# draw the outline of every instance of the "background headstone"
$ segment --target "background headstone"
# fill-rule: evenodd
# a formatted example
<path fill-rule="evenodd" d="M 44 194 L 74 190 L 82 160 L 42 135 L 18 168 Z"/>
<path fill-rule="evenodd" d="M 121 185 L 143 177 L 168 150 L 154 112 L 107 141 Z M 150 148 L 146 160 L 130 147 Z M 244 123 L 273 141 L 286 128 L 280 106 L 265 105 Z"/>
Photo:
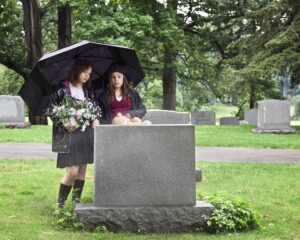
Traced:
<path fill-rule="evenodd" d="M 239 125 L 239 118 L 237 117 L 224 117 L 220 118 L 220 125 Z"/>
<path fill-rule="evenodd" d="M 288 101 L 284 100 L 264 100 L 259 103 L 258 109 L 257 128 L 253 130 L 254 132 L 261 133 L 294 133 L 295 129 L 290 127 L 290 104 Z"/>
<path fill-rule="evenodd" d="M 147 120 L 151 121 L 152 124 L 190 124 L 190 118 L 189 113 L 185 112 L 180 112 L 164 110 L 147 110 L 147 112 L 145 116 L 144 116 L 142 120 Z"/>
<path fill-rule="evenodd" d="M 193 111 L 191 114 L 191 123 L 195 125 L 215 125 L 215 112 L 211 111 Z"/>
<path fill-rule="evenodd" d="M 20 96 L 13 96 L 1 95 L 0 98 L 0 123 L 4 124 L 9 123 L 23 123 L 25 122 L 24 113 L 24 103 Z"/>
<path fill-rule="evenodd" d="M 249 123 L 247 124 L 253 125 L 257 125 L 257 109 L 250 109 L 246 111 L 245 114 L 245 120 Z"/>

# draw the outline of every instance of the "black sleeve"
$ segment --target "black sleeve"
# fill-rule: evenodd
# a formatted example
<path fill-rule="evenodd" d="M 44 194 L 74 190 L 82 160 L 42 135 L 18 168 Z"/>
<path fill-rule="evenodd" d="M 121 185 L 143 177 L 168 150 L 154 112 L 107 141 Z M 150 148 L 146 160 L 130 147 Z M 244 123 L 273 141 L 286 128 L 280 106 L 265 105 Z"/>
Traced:
<path fill-rule="evenodd" d="M 49 97 L 49 105 L 48 107 L 50 111 L 53 106 L 54 105 L 59 105 L 63 99 L 65 95 L 65 93 L 64 89 L 61 88 L 52 93 Z M 49 115 L 49 117 L 50 117 L 52 121 L 56 121 L 57 119 L 56 120 L 53 116 Z"/>
<path fill-rule="evenodd" d="M 109 124 L 110 122 L 110 116 L 108 103 L 106 97 L 106 93 L 103 89 L 97 92 L 96 91 L 96 96 L 97 102 L 102 111 L 102 115 L 100 119 L 100 124 Z"/>
<path fill-rule="evenodd" d="M 64 89 L 61 88 L 51 94 L 49 98 L 49 107 L 53 106 L 51 105 L 56 105 L 60 104 L 63 99 L 65 95 L 65 93 Z"/>
<path fill-rule="evenodd" d="M 143 118 L 146 113 L 146 109 L 143 103 L 143 101 L 141 97 L 140 96 L 137 91 L 133 90 L 132 95 L 132 109 L 129 113 L 131 117 L 137 117 L 141 119 Z"/>

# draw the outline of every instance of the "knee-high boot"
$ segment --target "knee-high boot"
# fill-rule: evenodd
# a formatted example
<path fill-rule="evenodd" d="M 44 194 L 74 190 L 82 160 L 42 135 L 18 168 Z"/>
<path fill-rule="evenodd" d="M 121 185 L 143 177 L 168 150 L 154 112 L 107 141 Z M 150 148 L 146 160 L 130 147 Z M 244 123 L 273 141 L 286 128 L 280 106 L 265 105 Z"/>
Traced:
<path fill-rule="evenodd" d="M 58 206 L 59 208 L 63 208 L 70 192 L 72 188 L 72 186 L 69 186 L 61 183 L 60 185 L 58 197 Z"/>
<path fill-rule="evenodd" d="M 72 202 L 75 203 L 79 203 L 80 201 L 81 196 L 83 189 L 85 181 L 86 180 L 82 180 L 76 179 L 74 182 L 72 194 Z"/>

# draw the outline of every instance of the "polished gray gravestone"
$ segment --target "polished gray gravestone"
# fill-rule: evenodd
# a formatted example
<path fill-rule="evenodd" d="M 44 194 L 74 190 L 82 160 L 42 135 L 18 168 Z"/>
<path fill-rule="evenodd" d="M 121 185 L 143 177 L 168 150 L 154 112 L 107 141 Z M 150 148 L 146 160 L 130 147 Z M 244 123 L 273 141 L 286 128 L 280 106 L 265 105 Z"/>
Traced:
<path fill-rule="evenodd" d="M 216 122 L 215 117 L 215 112 L 211 111 L 193 111 L 191 114 L 191 123 L 195 125 L 215 125 Z"/>
<path fill-rule="evenodd" d="M 195 179 L 194 175 L 195 165 L 195 156 L 194 129 L 192 125 L 188 126 L 143 126 L 117 127 L 111 125 L 96 129 L 95 150 L 95 175 L 94 198 L 96 206 L 105 206 L 172 205 L 195 205 Z"/>
<path fill-rule="evenodd" d="M 258 133 L 295 133 L 296 131 L 295 129 L 290 127 L 290 104 L 288 101 L 284 100 L 265 100 L 260 102 L 258 107 L 257 128 L 253 129 L 253 132 Z"/>
<path fill-rule="evenodd" d="M 204 202 L 196 202 L 195 197 L 195 134 L 193 125 L 159 125 L 117 126 L 109 125 L 95 127 L 94 157 L 95 161 L 94 170 L 94 204 L 76 205 L 75 211 L 76 217 L 89 229 L 93 229 L 98 226 L 104 225 L 111 231 L 130 231 L 137 232 L 142 229 L 146 232 L 185 232 L 195 230 L 204 226 L 204 220 L 203 215 L 209 216 L 212 211 L 212 206 Z"/>
<path fill-rule="evenodd" d="M 246 120 L 248 124 L 253 125 L 257 125 L 257 117 L 258 113 L 257 109 L 250 109 L 246 111 L 245 114 L 245 120 Z"/>
<path fill-rule="evenodd" d="M 190 124 L 190 117 L 189 113 L 185 112 L 181 112 L 165 110 L 147 110 L 147 112 L 145 116 L 144 116 L 142 120 L 147 120 L 151 121 L 152 124 Z"/>
<path fill-rule="evenodd" d="M 239 118 L 237 117 L 224 117 L 220 118 L 220 125 L 239 125 Z"/>
<path fill-rule="evenodd" d="M 0 95 L 0 123 L 2 124 L 19 123 L 23 123 L 25 122 L 24 113 L 24 103 L 20 96 L 16 96 Z"/>

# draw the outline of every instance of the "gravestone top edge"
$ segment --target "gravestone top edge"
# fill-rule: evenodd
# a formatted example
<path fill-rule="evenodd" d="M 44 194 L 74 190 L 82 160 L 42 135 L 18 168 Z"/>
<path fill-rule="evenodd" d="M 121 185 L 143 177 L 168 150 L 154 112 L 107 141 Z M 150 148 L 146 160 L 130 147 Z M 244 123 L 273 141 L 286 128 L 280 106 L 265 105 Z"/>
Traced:
<path fill-rule="evenodd" d="M 189 112 L 185 112 L 173 110 L 169 110 L 155 109 L 147 109 L 147 112 L 155 112 L 153 111 L 158 112 L 165 112 L 178 113 L 182 113 L 189 114 Z"/>
<path fill-rule="evenodd" d="M 191 124 L 159 124 L 143 125 L 144 124 L 138 125 L 140 124 L 134 125 L 115 125 L 111 124 L 103 125 L 99 124 L 101 125 L 96 126 L 96 128 L 103 127 L 153 127 L 157 126 L 162 127 L 173 127 L 180 126 L 178 127 L 187 126 L 192 127 L 195 125 Z"/>
<path fill-rule="evenodd" d="M 0 95 L 0 97 L 11 98 L 18 98 L 23 99 L 18 95 Z"/>

